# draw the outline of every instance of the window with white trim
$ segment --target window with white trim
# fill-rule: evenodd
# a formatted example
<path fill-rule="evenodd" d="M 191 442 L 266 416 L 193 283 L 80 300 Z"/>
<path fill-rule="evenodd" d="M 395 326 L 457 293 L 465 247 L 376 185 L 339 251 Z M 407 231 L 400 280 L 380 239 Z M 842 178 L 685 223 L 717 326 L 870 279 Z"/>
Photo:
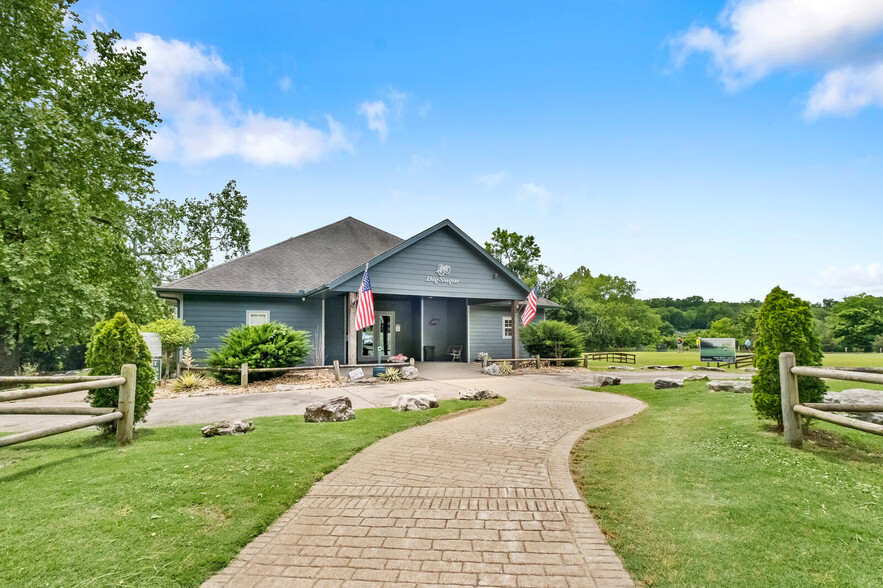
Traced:
<path fill-rule="evenodd" d="M 512 317 L 502 317 L 502 339 L 511 339 L 513 334 L 512 325 Z"/>
<path fill-rule="evenodd" d="M 257 311 L 249 310 L 247 313 L 247 326 L 257 326 L 265 324 L 270 322 L 270 311 L 266 310 Z"/>

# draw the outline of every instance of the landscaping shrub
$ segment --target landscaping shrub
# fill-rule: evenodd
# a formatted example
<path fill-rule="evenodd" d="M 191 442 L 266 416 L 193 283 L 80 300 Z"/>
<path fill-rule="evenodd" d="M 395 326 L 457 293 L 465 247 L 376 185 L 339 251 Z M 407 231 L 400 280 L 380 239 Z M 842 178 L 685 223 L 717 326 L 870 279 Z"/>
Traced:
<path fill-rule="evenodd" d="M 174 380 L 172 384 L 172 387 L 175 392 L 182 392 L 195 390 L 201 387 L 205 384 L 205 377 L 191 372 L 185 372 Z"/>
<path fill-rule="evenodd" d="M 186 347 L 196 342 L 199 338 L 195 331 L 195 327 L 186 325 L 183 319 L 171 318 L 162 318 L 142 326 L 140 331 L 157 333 L 161 340 L 163 356 L 167 378 L 171 370 L 172 363 L 176 360 L 178 349 L 182 347 Z"/>
<path fill-rule="evenodd" d="M 311 349 L 308 333 L 304 331 L 297 331 L 286 325 L 276 322 L 271 322 L 257 326 L 243 326 L 229 330 L 221 339 L 222 345 L 220 349 L 209 350 L 209 365 L 213 368 L 240 368 L 242 363 L 248 363 L 250 368 L 295 367 L 304 361 Z M 240 380 L 240 373 L 214 372 L 214 377 L 227 384 L 238 384 Z M 251 382 L 275 377 L 279 373 L 256 373 L 248 375 Z"/>
<path fill-rule="evenodd" d="M 397 382 L 402 380 L 402 374 L 400 368 L 387 368 L 384 373 L 379 374 L 378 379 L 385 382 Z"/>
<path fill-rule="evenodd" d="M 521 341 L 529 354 L 534 355 L 538 354 L 542 357 L 553 357 L 557 358 L 578 356 L 582 351 L 582 336 L 576 327 L 563 322 L 552 320 L 545 320 L 528 325 L 520 330 Z"/>
<path fill-rule="evenodd" d="M 759 417 L 771 419 L 782 425 L 779 368 L 779 353 L 784 352 L 794 352 L 798 366 L 821 366 L 823 356 L 819 340 L 814 331 L 813 316 L 810 306 L 807 302 L 776 286 L 767 296 L 758 314 L 757 323 L 758 338 L 755 344 L 755 362 L 758 372 L 753 378 L 753 403 Z M 801 402 L 820 402 L 827 388 L 823 381 L 818 378 L 799 376 L 798 385 Z"/>
<path fill-rule="evenodd" d="M 145 419 L 153 397 L 156 375 L 152 365 L 150 353 L 146 344 L 136 325 L 130 321 L 126 314 L 119 312 L 111 319 L 99 323 L 94 327 L 86 353 L 86 364 L 91 370 L 90 375 L 119 375 L 124 364 L 135 364 L 137 371 L 134 410 L 134 422 L 141 422 Z M 119 387 L 113 387 L 89 391 L 87 399 L 93 407 L 118 407 Z M 115 432 L 117 421 L 99 425 L 106 433 Z"/>

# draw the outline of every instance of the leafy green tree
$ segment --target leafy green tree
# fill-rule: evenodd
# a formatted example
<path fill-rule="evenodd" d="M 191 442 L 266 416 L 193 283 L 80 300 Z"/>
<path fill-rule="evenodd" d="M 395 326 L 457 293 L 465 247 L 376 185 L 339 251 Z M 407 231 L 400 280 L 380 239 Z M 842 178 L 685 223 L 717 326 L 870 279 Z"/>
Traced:
<path fill-rule="evenodd" d="M 150 353 L 145 342 L 136 325 L 123 313 L 117 313 L 112 319 L 98 323 L 94 328 L 86 353 L 86 363 L 91 370 L 90 375 L 119 375 L 124 364 L 133 364 L 137 367 L 134 413 L 135 423 L 144 421 L 153 398 L 156 375 L 152 365 Z M 119 387 L 90 390 L 86 399 L 95 407 L 118 407 Z M 117 422 L 113 421 L 99 426 L 108 432 L 115 432 Z"/>
<path fill-rule="evenodd" d="M 582 334 L 573 326 L 563 322 L 552 320 L 545 320 L 538 322 L 532 323 L 520 329 L 520 335 L 521 341 L 529 354 L 558 358 L 578 356 L 582 351 Z"/>
<path fill-rule="evenodd" d="M 755 365 L 759 370 L 753 378 L 753 400 L 755 409 L 759 417 L 774 420 L 781 426 L 782 420 L 779 369 L 779 354 L 783 352 L 794 352 L 798 366 L 821 366 L 823 353 L 813 328 L 813 315 L 808 303 L 777 286 L 767 296 L 758 314 L 757 322 L 758 338 L 755 344 Z M 820 402 L 827 389 L 823 381 L 818 378 L 799 376 L 798 383 L 801 402 Z"/>
<path fill-rule="evenodd" d="M 304 331 L 297 331 L 288 326 L 278 322 L 271 322 L 257 326 L 243 326 L 229 330 L 221 339 L 222 348 L 209 350 L 209 365 L 214 368 L 240 368 L 242 363 L 248 363 L 251 368 L 293 367 L 303 362 L 310 352 L 311 346 L 308 333 Z M 240 375 L 222 372 L 215 372 L 214 377 L 226 383 L 234 384 L 239 382 Z M 249 377 L 254 380 L 267 379 L 279 374 L 259 373 Z"/>
<path fill-rule="evenodd" d="M 548 296 L 562 307 L 550 312 L 551 318 L 577 325 L 583 336 L 588 349 L 598 349 L 651 344 L 660 339 L 660 330 L 663 324 L 658 314 L 645 303 L 635 298 L 637 290 L 635 283 L 622 277 L 605 275 L 593 276 L 587 268 L 581 267 L 567 278 L 558 277 L 549 285 Z"/>
<path fill-rule="evenodd" d="M 828 321 L 832 335 L 840 339 L 847 348 L 857 350 L 870 350 L 873 346 L 874 337 L 883 333 L 883 298 L 863 294 L 853 296 L 847 297 L 841 302 L 835 304 L 831 310 Z"/>
<path fill-rule="evenodd" d="M 38 350 L 85 343 L 92 325 L 120 310 L 139 323 L 163 316 L 163 307 L 151 289 L 158 279 L 200 268 L 219 249 L 237 254 L 247 248 L 247 233 L 240 222 L 244 201 L 232 184 L 201 206 L 191 202 L 178 205 L 150 198 L 154 192 L 153 161 L 146 153 L 147 144 L 159 119 L 141 87 L 146 57 L 140 49 L 123 49 L 117 44 L 119 33 L 95 31 L 87 38 L 69 0 L 4 0 L 0 6 L 0 238 L 0 375 L 16 370 L 23 341 Z M 184 234 L 191 229 L 195 234 L 193 243 L 186 244 Z M 89 44 L 90 59 L 84 58 Z"/>
<path fill-rule="evenodd" d="M 485 243 L 485 249 L 492 255 L 502 262 L 505 266 L 526 283 L 532 286 L 539 283 L 541 286 L 552 274 L 551 269 L 540 262 L 541 251 L 533 236 L 523 236 L 517 233 L 498 228 L 493 231 L 491 241 Z"/>
<path fill-rule="evenodd" d="M 184 319 L 170 318 L 163 318 L 151 322 L 142 326 L 140 331 L 157 333 L 161 340 L 163 355 L 163 361 L 166 367 L 166 377 L 169 378 L 170 367 L 180 348 L 189 346 L 196 342 L 199 338 L 195 331 L 195 327 L 186 325 Z"/>
<path fill-rule="evenodd" d="M 739 333 L 736 325 L 732 319 L 728 317 L 724 317 L 713 322 L 710 327 L 703 336 L 717 338 L 737 338 Z"/>

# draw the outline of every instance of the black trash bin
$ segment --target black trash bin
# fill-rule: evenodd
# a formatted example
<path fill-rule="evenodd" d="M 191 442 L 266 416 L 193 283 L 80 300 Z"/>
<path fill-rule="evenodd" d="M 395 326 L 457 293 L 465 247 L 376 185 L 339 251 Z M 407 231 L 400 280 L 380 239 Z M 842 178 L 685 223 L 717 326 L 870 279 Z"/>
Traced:
<path fill-rule="evenodd" d="M 435 346 L 429 345 L 431 346 L 423 346 L 423 361 L 431 362 L 434 361 Z"/>

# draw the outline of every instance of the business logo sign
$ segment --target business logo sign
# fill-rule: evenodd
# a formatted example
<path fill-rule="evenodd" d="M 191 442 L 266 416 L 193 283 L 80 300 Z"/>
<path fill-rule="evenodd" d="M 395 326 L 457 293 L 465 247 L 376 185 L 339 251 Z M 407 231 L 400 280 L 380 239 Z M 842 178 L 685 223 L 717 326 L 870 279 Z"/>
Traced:
<path fill-rule="evenodd" d="M 427 275 L 425 281 L 436 284 L 440 284 L 455 285 L 460 283 L 460 279 L 451 278 L 447 277 L 452 273 L 452 267 L 448 264 L 438 264 L 436 271 L 435 269 L 436 276 Z"/>
<path fill-rule="evenodd" d="M 734 338 L 700 338 L 700 362 L 707 362 L 731 363 L 735 362 L 736 352 L 736 344 Z"/>

